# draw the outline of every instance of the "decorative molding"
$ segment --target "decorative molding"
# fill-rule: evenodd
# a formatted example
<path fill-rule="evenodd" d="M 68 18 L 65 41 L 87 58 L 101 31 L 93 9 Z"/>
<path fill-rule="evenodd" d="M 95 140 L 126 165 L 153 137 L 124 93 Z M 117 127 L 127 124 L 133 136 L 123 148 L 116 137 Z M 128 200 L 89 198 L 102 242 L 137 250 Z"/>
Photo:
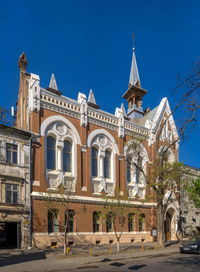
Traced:
<path fill-rule="evenodd" d="M 53 115 L 45 119 L 42 123 L 40 128 L 40 132 L 41 136 L 45 136 L 46 130 L 50 124 L 55 123 L 55 122 L 60 124 L 60 122 L 62 122 L 68 126 L 71 129 L 74 136 L 75 144 L 77 144 L 81 145 L 81 140 L 78 132 L 76 128 L 69 120 L 62 116 L 57 115 Z"/>
<path fill-rule="evenodd" d="M 84 203 L 93 204 L 105 204 L 105 200 L 101 198 L 90 197 L 82 196 L 71 195 L 69 201 L 74 202 Z M 64 196 L 60 194 L 52 193 L 51 194 L 43 192 L 34 192 L 34 190 L 31 194 L 32 198 L 35 199 L 46 200 L 51 199 L 56 200 L 63 199 Z M 131 200 L 121 200 L 121 203 L 128 206 L 134 206 L 143 207 L 141 206 L 148 207 L 156 207 L 158 203 L 154 202 L 135 201 Z M 107 199 L 106 201 L 118 202 L 116 199 L 116 201 L 111 199 L 112 200 Z M 68 197 L 66 194 L 66 198 L 68 199 Z"/>

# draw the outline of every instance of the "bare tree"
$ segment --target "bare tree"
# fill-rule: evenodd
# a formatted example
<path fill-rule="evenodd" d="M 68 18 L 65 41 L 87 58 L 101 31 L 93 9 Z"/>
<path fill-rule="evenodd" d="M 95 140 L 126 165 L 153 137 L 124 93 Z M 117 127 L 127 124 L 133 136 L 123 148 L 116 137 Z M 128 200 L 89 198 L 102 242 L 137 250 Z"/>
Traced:
<path fill-rule="evenodd" d="M 64 229 L 64 238 L 63 249 L 64 255 L 66 254 L 66 250 L 69 245 L 68 236 L 68 234 L 70 230 L 70 221 L 74 216 L 74 211 L 70 209 L 69 208 L 69 204 L 71 201 L 71 197 L 73 194 L 73 186 L 74 186 L 73 182 L 66 182 L 64 186 L 61 184 L 56 191 L 54 190 L 49 189 L 47 193 L 45 195 L 45 206 L 48 212 L 48 217 L 52 217 L 53 226 L 48 223 L 48 228 L 51 228 L 47 231 L 51 231 L 52 226 L 53 227 L 57 227 L 57 229 Z M 58 219 L 58 211 L 63 212 L 64 210 L 64 218 L 63 222 L 59 222 Z M 41 197 L 43 198 L 44 197 L 43 193 L 41 193 Z"/>
<path fill-rule="evenodd" d="M 106 196 L 105 199 L 105 203 L 102 210 L 99 214 L 103 220 L 106 224 L 107 231 L 114 231 L 115 237 L 117 241 L 117 252 L 121 251 L 120 250 L 120 240 L 122 236 L 124 229 L 128 212 L 126 205 L 124 203 L 125 200 L 128 201 L 127 198 L 120 195 L 120 191 L 116 189 L 115 190 L 113 196 Z"/>

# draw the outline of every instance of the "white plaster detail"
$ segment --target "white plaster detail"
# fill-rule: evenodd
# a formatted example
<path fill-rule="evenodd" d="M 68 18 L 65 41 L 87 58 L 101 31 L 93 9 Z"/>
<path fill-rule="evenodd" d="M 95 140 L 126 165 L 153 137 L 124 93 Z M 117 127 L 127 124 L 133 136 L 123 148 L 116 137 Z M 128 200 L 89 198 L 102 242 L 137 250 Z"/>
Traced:
<path fill-rule="evenodd" d="M 116 142 L 113 136 L 107 131 L 103 129 L 97 129 L 93 131 L 89 134 L 87 141 L 87 146 L 90 147 L 92 146 L 92 142 L 95 136 L 102 134 L 103 135 L 107 136 L 108 140 L 109 138 L 112 143 L 114 154 L 120 155 L 119 154 L 119 150 Z"/>
<path fill-rule="evenodd" d="M 116 108 L 115 115 L 119 118 L 118 125 L 119 129 L 118 127 L 118 137 L 120 138 L 124 138 L 125 133 L 124 122 L 124 113 L 121 108 Z"/>
<path fill-rule="evenodd" d="M 98 173 L 97 177 L 92 177 L 92 170 L 91 173 L 93 189 L 94 194 L 100 194 L 104 191 L 105 192 L 109 195 L 113 195 L 115 186 L 115 178 L 116 180 L 115 174 L 116 176 L 115 169 L 115 159 L 114 146 L 113 139 L 109 138 L 110 135 L 108 133 L 104 133 L 98 134 L 98 132 L 102 132 L 102 130 L 95 130 L 95 133 L 93 133 L 93 137 L 94 136 L 91 140 L 91 143 L 89 137 L 88 138 L 88 145 L 91 147 L 96 147 L 98 151 L 98 162 L 97 160 L 98 166 Z M 111 174 L 110 178 L 105 178 L 104 171 L 104 166 L 105 152 L 109 151 L 111 155 L 110 162 L 110 174 Z M 92 169 L 92 157 L 91 159 L 91 171 Z"/>
<path fill-rule="evenodd" d="M 86 100 L 87 99 L 83 99 L 81 103 L 80 111 L 81 113 L 81 119 L 80 123 L 81 121 L 81 126 L 82 126 L 86 127 L 88 123 L 88 115 L 87 108 L 88 108 Z"/>
<path fill-rule="evenodd" d="M 70 201 L 80 201 L 87 202 L 100 203 L 104 204 L 105 202 L 106 201 L 102 198 L 82 196 L 71 195 L 70 197 Z M 58 198 L 57 199 L 65 197 L 65 196 L 61 195 L 63 194 L 51 193 L 51 194 L 43 192 L 32 192 L 31 195 L 34 198 L 45 199 L 49 199 L 53 198 L 54 199 Z M 135 201 L 131 200 L 121 200 L 122 205 L 123 204 L 126 204 L 132 206 L 136 206 L 134 205 L 141 206 L 152 207 L 152 206 L 156 207 L 158 203 L 154 202 Z M 118 203 L 117 202 L 117 200 L 109 199 L 106 200 L 108 203 L 109 201 Z M 69 197 L 67 196 L 66 196 L 67 199 Z"/>
<path fill-rule="evenodd" d="M 30 76 L 28 89 L 29 95 L 29 102 L 28 100 L 29 106 L 29 111 L 34 112 L 39 112 L 40 110 L 40 77 L 38 75 L 34 74 L 31 73 Z"/>
<path fill-rule="evenodd" d="M 47 128 L 51 123 L 56 122 L 61 122 L 70 128 L 74 136 L 75 144 L 79 144 L 80 146 L 81 142 L 80 137 L 76 128 L 75 127 L 69 120 L 62 116 L 58 115 L 54 115 L 45 119 L 42 123 L 40 129 L 40 134 L 41 136 L 45 136 L 45 133 Z"/>
<path fill-rule="evenodd" d="M 127 159 L 131 160 L 130 163 L 131 180 L 130 181 L 127 185 L 128 190 L 128 194 L 130 198 L 133 198 L 137 196 L 141 199 L 145 199 L 146 187 L 146 183 L 145 178 L 141 171 L 140 170 L 139 182 L 136 181 L 136 168 L 134 164 L 138 165 L 137 164 L 139 158 L 142 159 L 142 163 L 141 167 L 146 175 L 147 169 L 146 170 L 147 164 L 148 161 L 149 163 L 149 159 L 148 154 L 146 149 L 142 144 L 138 142 L 138 147 L 136 142 L 136 148 L 135 146 L 135 141 L 131 140 L 130 140 L 124 148 L 124 155 Z M 133 146 L 134 143 L 134 148 Z"/>
<path fill-rule="evenodd" d="M 48 182 L 49 188 L 51 190 L 57 190 L 61 183 L 66 189 L 70 187 L 70 191 L 75 191 L 75 187 L 77 178 L 77 144 L 80 144 L 80 138 L 76 129 L 72 123 L 64 117 L 60 116 L 52 116 L 44 120 L 41 126 L 41 134 L 45 137 L 44 142 L 45 150 L 44 154 L 46 165 L 46 178 Z M 56 140 L 56 170 L 47 170 L 47 136 L 52 135 Z M 63 167 L 63 155 L 64 141 L 66 140 L 70 141 L 72 145 L 71 162 L 71 172 L 64 172 Z"/>

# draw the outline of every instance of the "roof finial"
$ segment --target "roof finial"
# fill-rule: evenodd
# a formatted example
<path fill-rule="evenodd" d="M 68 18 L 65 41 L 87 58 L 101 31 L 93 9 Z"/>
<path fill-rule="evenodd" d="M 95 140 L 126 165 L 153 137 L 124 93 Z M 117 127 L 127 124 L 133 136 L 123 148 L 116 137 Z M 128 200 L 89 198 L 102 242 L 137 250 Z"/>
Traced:
<path fill-rule="evenodd" d="M 132 36 L 133 48 L 134 51 L 135 49 L 135 44 L 134 46 L 135 40 L 134 42 L 135 34 L 133 31 Z"/>
<path fill-rule="evenodd" d="M 52 73 L 49 85 L 49 89 L 50 88 L 54 90 L 58 90 L 56 81 L 55 77 L 56 76 Z"/>
<path fill-rule="evenodd" d="M 133 32 L 132 36 L 133 40 L 133 50 L 132 61 L 130 75 L 129 82 L 129 86 L 141 86 L 139 75 L 136 59 L 135 52 L 134 42 L 134 38 L 135 34 Z"/>

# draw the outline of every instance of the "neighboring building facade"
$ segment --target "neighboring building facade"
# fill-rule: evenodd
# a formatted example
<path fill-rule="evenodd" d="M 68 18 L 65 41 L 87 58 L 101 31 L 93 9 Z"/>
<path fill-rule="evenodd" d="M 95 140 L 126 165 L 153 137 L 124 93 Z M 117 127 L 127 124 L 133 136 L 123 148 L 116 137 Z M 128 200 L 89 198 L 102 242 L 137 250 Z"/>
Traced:
<path fill-rule="evenodd" d="M 4 247 L 11 248 L 28 248 L 30 245 L 30 160 L 30 143 L 31 133 L 4 125 L 0 124 L 0 248 Z"/>
<path fill-rule="evenodd" d="M 129 242 L 152 241 L 151 230 L 156 227 L 156 203 L 154 193 L 147 185 L 143 176 L 139 175 L 134 167 L 129 167 L 127 160 L 140 163 L 147 176 L 151 170 L 151 164 L 155 159 L 155 147 L 156 135 L 159 125 L 170 111 L 169 104 L 167 98 L 163 98 L 159 106 L 152 110 L 143 111 L 142 102 L 143 97 L 147 92 L 141 86 L 134 50 L 128 89 L 123 96 L 128 104 L 127 112 L 123 104 L 113 114 L 100 110 L 97 104 L 92 89 L 87 99 L 85 94 L 79 92 L 77 100 L 66 97 L 58 90 L 54 75 L 52 75 L 49 87 L 45 89 L 40 86 L 40 76 L 26 72 L 28 62 L 24 53 L 20 57 L 19 61 L 20 77 L 20 84 L 17 108 L 16 126 L 21 129 L 30 130 L 34 135 L 32 150 L 33 160 L 32 206 L 33 210 L 33 245 L 41 246 L 62 245 L 64 232 L 63 227 L 67 213 L 69 213 L 68 236 L 71 244 L 101 243 L 109 243 L 116 242 L 112 224 L 99 220 L 97 214 L 101 211 L 105 201 L 105 196 L 113 196 L 115 189 L 119 190 L 122 197 L 126 199 L 122 201 L 132 216 L 125 218 L 125 226 L 121 242 Z M 160 140 L 161 145 L 178 136 L 172 115 L 168 121 L 165 129 Z M 132 151 L 131 146 L 137 137 L 145 139 L 140 146 L 142 151 L 140 157 Z M 171 215 L 174 219 L 172 228 L 176 231 L 179 212 L 171 205 Z M 178 143 L 170 152 L 170 160 L 178 160 Z M 65 197 L 68 205 L 62 203 Z"/>
<path fill-rule="evenodd" d="M 196 235 L 200 236 L 200 208 L 195 207 L 191 200 L 188 199 L 187 192 L 183 189 L 181 193 L 180 207 L 181 219 L 182 217 L 181 223 L 181 227 L 183 234 L 183 239 L 191 237 Z M 188 172 L 186 179 L 187 181 L 191 182 L 196 179 L 200 178 L 200 169 L 198 168 L 185 165 L 186 168 Z"/>

